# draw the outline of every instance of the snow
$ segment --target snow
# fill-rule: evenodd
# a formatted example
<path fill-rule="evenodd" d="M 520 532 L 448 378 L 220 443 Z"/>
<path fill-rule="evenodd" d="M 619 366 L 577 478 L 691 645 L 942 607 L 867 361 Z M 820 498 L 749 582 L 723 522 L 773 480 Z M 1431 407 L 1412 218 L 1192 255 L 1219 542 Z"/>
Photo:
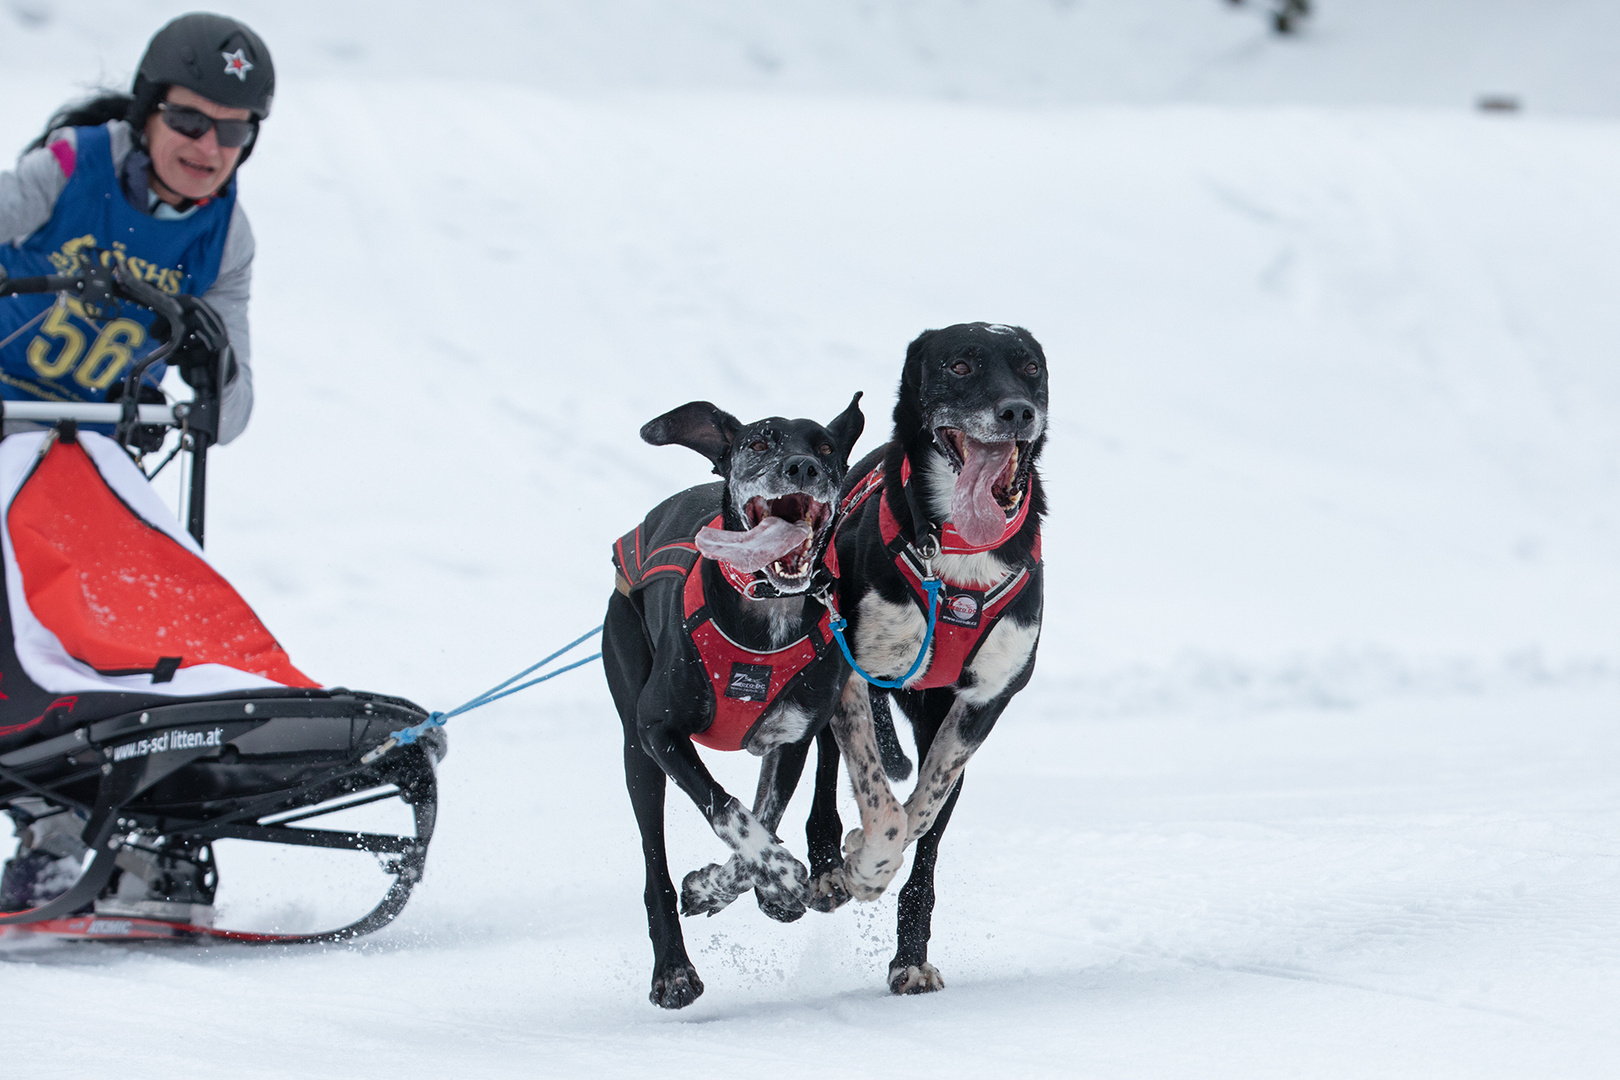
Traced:
<path fill-rule="evenodd" d="M 398 924 L 359 946 L 312 949 L 38 947 L 0 951 L 9 999 L 0 1028 L 34 1075 L 386 1076 L 710 1075 L 716 1068 L 1099 1076 L 1611 1076 L 1620 1065 L 1620 867 L 1620 507 L 1619 76 L 1607 56 L 1617 14 L 1599 0 L 1332 1 L 1297 42 L 1269 37 L 1257 6 L 1186 0 L 668 5 L 604 3 L 237 4 L 275 49 L 281 90 L 242 187 L 260 241 L 253 315 L 259 405 L 247 435 L 212 458 L 208 552 L 311 676 L 451 707 L 595 624 L 612 583 L 606 547 L 656 500 L 707 475 L 696 454 L 638 442 L 639 425 L 685 400 L 705 397 L 749 420 L 773 413 L 829 419 L 863 388 L 870 449 L 883 437 L 904 345 L 922 328 L 978 318 L 1030 327 L 1053 362 L 1047 615 L 1038 674 L 973 762 L 941 856 L 933 949 L 945 992 L 897 1000 L 884 991 L 895 897 L 780 927 L 743 901 L 684 930 L 708 993 L 680 1014 L 650 1007 L 640 859 L 619 765 L 619 729 L 598 674 L 586 669 L 452 722 L 441 823 L 423 886 Z M 98 76 L 121 82 L 153 27 L 187 4 L 13 0 L 0 7 L 0 146 L 21 146 L 55 105 Z M 365 883 L 321 861 L 267 863 L 220 845 L 237 919 L 294 926 L 351 903 Z M 684 797 L 669 797 L 671 865 L 691 870 L 723 852 Z M 748 797 L 756 759 L 706 753 L 727 789 Z M 1476 97 L 1519 94 L 1518 115 L 1476 113 Z M 802 853 L 803 791 L 781 830 Z"/>

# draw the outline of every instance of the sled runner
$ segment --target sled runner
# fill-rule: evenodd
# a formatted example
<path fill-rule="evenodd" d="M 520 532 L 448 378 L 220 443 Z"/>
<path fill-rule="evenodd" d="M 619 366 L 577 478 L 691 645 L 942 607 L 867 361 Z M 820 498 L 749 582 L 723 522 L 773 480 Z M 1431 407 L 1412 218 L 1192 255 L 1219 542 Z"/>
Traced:
<path fill-rule="evenodd" d="M 3 419 L 47 425 L 0 440 L 0 615 L 0 808 L 70 836 L 83 870 L 63 894 L 30 909 L 0 914 L 0 934 L 102 939 L 216 939 L 246 942 L 334 942 L 370 933 L 396 918 L 422 874 L 436 812 L 435 768 L 446 744 L 437 730 L 409 745 L 385 746 L 391 733 L 427 720 L 427 711 L 404 699 L 318 685 L 298 670 L 244 601 L 207 562 L 201 549 L 206 458 L 216 427 L 219 388 L 204 374 L 191 403 L 138 404 L 139 377 L 173 347 L 168 343 L 130 367 L 117 404 L 4 401 Z M 379 860 L 391 883 L 373 910 L 348 925 L 318 933 L 253 933 L 209 926 L 217 877 L 212 843 L 224 839 L 339 850 Z M 99 318 L 110 318 L 121 300 L 147 306 L 179 328 L 185 316 L 179 304 L 108 259 L 84 261 L 77 275 L 7 280 L 0 274 L 0 293 L 55 292 Z M 190 464 L 186 530 L 172 517 L 122 444 L 139 424 L 176 427 Z M 389 800 L 408 806 L 412 828 L 392 833 L 319 827 L 315 819 Z M 85 426 L 111 425 L 115 439 Z"/>

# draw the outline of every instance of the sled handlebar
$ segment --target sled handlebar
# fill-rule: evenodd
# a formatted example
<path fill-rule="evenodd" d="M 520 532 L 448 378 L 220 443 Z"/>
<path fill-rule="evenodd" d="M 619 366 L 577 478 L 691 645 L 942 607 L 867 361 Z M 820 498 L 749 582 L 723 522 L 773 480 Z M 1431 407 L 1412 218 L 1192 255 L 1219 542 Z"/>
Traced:
<path fill-rule="evenodd" d="M 171 328 L 180 328 L 185 314 L 177 301 L 134 275 L 125 275 L 116 263 L 105 266 L 86 260 L 80 273 L 9 278 L 0 266 L 0 296 L 49 293 L 63 294 L 79 301 L 93 319 L 109 316 L 119 298 L 148 308 L 168 320 Z M 64 421 L 106 424 L 184 426 L 194 411 L 189 405 L 127 404 L 33 401 L 7 401 L 0 404 L 0 417 L 11 420 L 53 423 Z M 134 384 L 145 369 L 172 353 L 178 332 L 171 329 L 170 339 L 133 368 L 127 381 Z M 133 386 L 125 385 L 126 397 L 132 397 Z"/>
<path fill-rule="evenodd" d="M 4 267 L 0 267 L 0 295 L 24 294 L 61 291 L 71 288 L 75 279 L 69 276 L 61 275 L 28 277 L 11 279 L 7 275 Z"/>
<path fill-rule="evenodd" d="M 123 417 L 122 405 L 115 403 L 86 403 L 0 400 L 0 420 L 27 421 L 48 424 L 70 421 L 80 424 L 117 424 Z M 186 402 L 174 405 L 144 404 L 136 408 L 136 421 L 143 425 L 183 426 L 190 410 Z"/>
<path fill-rule="evenodd" d="M 171 327 L 179 327 L 184 314 L 178 302 L 160 290 L 133 275 L 125 275 L 117 264 L 104 268 L 91 262 L 81 273 L 68 275 L 50 275 L 10 278 L 0 266 L 0 296 L 47 293 L 64 293 L 82 302 L 91 318 L 102 317 L 111 300 L 122 298 L 146 307 L 167 319 Z"/>
<path fill-rule="evenodd" d="M 114 437 L 121 443 L 129 443 L 138 425 L 160 425 L 181 428 L 181 440 L 175 451 L 189 450 L 191 462 L 186 526 L 200 546 L 203 539 L 207 452 L 217 435 L 219 397 L 215 379 L 211 375 L 194 384 L 193 401 L 173 404 L 138 404 L 138 388 L 145 371 L 171 355 L 184 337 L 185 313 L 178 300 L 126 270 L 122 262 L 94 250 L 80 255 L 76 273 L 11 279 L 0 265 L 0 297 L 23 294 L 58 293 L 78 302 L 89 320 L 111 319 L 121 298 L 147 308 L 168 322 L 168 340 L 134 364 L 124 373 L 124 398 L 116 404 L 31 401 L 0 402 L 0 418 L 21 421 L 115 424 Z"/>

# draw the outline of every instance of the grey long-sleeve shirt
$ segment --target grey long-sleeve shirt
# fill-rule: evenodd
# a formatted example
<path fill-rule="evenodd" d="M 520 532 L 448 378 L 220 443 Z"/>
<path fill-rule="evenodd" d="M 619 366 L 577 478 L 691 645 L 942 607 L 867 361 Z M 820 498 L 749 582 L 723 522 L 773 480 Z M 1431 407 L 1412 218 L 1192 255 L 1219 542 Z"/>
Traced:
<path fill-rule="evenodd" d="M 223 317 L 235 360 L 235 375 L 222 387 L 219 443 L 229 443 L 244 429 L 252 412 L 253 396 L 248 311 L 255 240 L 239 199 L 229 223 L 218 278 L 202 297 Z M 68 182 L 55 155 L 46 146 L 25 154 L 13 171 L 0 172 L 0 243 L 15 243 L 26 239 L 50 220 L 57 200 Z M 109 125 L 111 150 L 115 174 L 121 175 L 125 161 L 134 146 L 130 125 L 116 120 Z M 51 133 L 46 143 L 66 139 L 77 147 L 75 130 L 68 128 Z"/>

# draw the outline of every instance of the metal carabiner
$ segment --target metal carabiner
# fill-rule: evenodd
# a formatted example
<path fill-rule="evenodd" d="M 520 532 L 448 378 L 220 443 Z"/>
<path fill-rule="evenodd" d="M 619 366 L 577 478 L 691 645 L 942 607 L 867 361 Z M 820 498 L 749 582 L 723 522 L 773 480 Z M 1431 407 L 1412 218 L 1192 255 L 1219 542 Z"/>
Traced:
<path fill-rule="evenodd" d="M 941 551 L 939 539 L 934 533 L 930 532 L 924 535 L 921 547 L 913 545 L 912 550 L 915 555 L 922 565 L 924 580 L 938 580 L 932 565 L 934 558 L 938 557 Z"/>
<path fill-rule="evenodd" d="M 842 618 L 833 595 L 833 590 L 830 584 L 823 584 L 819 590 L 812 594 L 812 598 L 822 605 L 828 611 L 831 618 L 834 622 L 843 622 Z"/>

